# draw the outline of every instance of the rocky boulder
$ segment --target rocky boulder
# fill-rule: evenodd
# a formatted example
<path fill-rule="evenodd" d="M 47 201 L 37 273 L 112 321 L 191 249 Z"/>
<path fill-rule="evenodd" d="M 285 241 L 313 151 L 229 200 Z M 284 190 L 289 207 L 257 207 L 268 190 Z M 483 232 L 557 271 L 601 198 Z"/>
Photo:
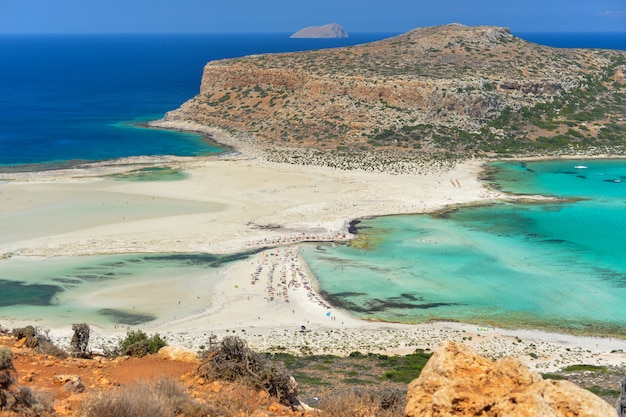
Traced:
<path fill-rule="evenodd" d="M 62 390 L 67 393 L 80 393 L 85 392 L 86 388 L 79 375 L 67 374 L 61 374 L 53 376 L 53 382 L 62 386 Z"/>
<path fill-rule="evenodd" d="M 407 417 L 471 416 L 492 417 L 604 417 L 617 416 L 617 412 L 604 400 L 568 381 L 545 380 L 538 374 L 531 371 L 514 358 L 506 358 L 495 361 L 480 356 L 464 345 L 451 342 L 444 342 L 427 363 L 420 376 L 409 384 L 407 403 L 405 411 Z"/>
<path fill-rule="evenodd" d="M 157 357 L 164 359 L 182 362 L 191 363 L 199 363 L 200 361 L 196 352 L 190 349 L 185 348 L 180 346 L 163 346 L 157 353 Z"/>

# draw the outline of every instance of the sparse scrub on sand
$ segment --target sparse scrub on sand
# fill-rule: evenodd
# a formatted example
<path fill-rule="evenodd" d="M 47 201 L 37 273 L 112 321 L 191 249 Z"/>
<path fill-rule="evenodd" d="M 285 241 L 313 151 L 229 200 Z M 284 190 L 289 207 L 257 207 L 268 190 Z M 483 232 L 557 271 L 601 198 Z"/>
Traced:
<path fill-rule="evenodd" d="M 154 380 L 140 381 L 113 391 L 102 391 L 92 394 L 81 404 L 80 415 L 87 417 L 198 417 L 214 416 L 227 417 L 260 415 L 258 411 L 274 403 L 268 397 L 258 396 L 258 392 L 238 383 L 233 383 L 227 386 L 221 386 L 218 392 L 209 391 L 202 394 L 197 393 L 192 395 L 192 391 L 179 382 L 169 377 L 161 377 Z M 267 413 L 262 415 L 275 415 Z"/>
<path fill-rule="evenodd" d="M 393 388 L 381 387 L 377 387 L 369 390 L 357 389 L 347 392 L 338 392 L 334 395 L 326 399 L 319 407 L 323 416 L 342 417 L 363 417 L 370 416 L 385 417 L 402 416 L 406 402 L 405 399 L 405 392 Z"/>
<path fill-rule="evenodd" d="M 390 368 L 383 374 L 383 379 L 396 382 L 401 382 L 407 384 L 419 376 L 423 368 L 432 354 L 421 351 L 414 352 L 415 353 L 403 356 L 393 356 L 389 357 L 385 355 L 378 355 L 379 360 L 384 363 L 380 365 Z"/>
<path fill-rule="evenodd" d="M 206 358 L 201 364 L 198 369 L 199 376 L 211 380 L 223 380 L 240 382 L 257 389 L 263 389 L 271 396 L 276 398 L 285 405 L 292 405 L 297 401 L 298 389 L 295 381 L 283 366 L 271 362 L 263 355 L 249 349 L 245 341 L 235 336 L 227 336 L 207 354 Z"/>
<path fill-rule="evenodd" d="M 206 415 L 201 412 L 197 414 L 193 410 L 200 411 L 200 407 L 185 388 L 178 382 L 170 378 L 163 377 L 153 381 L 142 381 L 115 391 L 95 393 L 82 404 L 82 414 L 91 417 L 169 417 L 179 415 Z"/>

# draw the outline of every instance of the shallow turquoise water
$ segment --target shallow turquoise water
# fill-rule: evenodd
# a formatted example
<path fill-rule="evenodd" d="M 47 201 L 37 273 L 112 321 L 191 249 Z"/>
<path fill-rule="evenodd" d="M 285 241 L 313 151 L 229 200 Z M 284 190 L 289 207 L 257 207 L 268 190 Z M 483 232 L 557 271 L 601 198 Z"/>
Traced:
<path fill-rule="evenodd" d="M 49 258 L 44 259 L 14 258 L 0 260 L 0 325 L 8 318 L 24 321 L 43 321 L 48 325 L 64 325 L 78 321 L 105 326 L 116 324 L 135 325 L 154 320 L 159 316 L 193 314 L 194 304 L 206 305 L 214 279 L 217 275 L 213 272 L 229 263 L 247 258 L 249 253 L 231 255 L 191 254 L 139 254 Z M 148 293 L 150 288 L 157 287 L 171 288 L 167 297 L 154 298 Z M 124 294 L 123 300 L 116 299 L 116 294 Z M 127 297 L 134 293 L 136 297 Z"/>
<path fill-rule="evenodd" d="M 553 162 L 497 163 L 491 180 L 504 190 L 517 193 L 546 194 L 572 198 L 566 202 L 542 204 L 498 204 L 482 207 L 467 207 L 442 216 L 426 215 L 392 216 L 363 220 L 359 227 L 359 239 L 352 245 L 327 244 L 305 245 L 301 253 L 320 282 L 322 290 L 330 301 L 366 319 L 413 323 L 436 319 L 454 320 L 489 325 L 536 328 L 586 334 L 626 335 L 626 243 L 626 182 L 614 182 L 626 176 L 626 161 L 557 161 Z M 151 313 L 158 310 L 167 314 L 183 314 L 176 299 L 169 300 L 171 306 L 164 307 L 161 300 L 142 300 L 143 306 L 122 306 L 100 302 L 94 307 L 85 296 L 123 285 L 150 282 L 161 286 L 175 278 L 192 299 L 213 285 L 206 269 L 247 257 L 243 253 L 224 258 L 210 255 L 128 255 L 34 260 L 18 259 L 0 260 L 0 317 L 45 318 L 63 323 L 80 320 L 104 325 L 113 323 L 134 324 L 152 320 Z M 573 168 L 585 164 L 586 169 Z"/>
<path fill-rule="evenodd" d="M 309 245 L 302 253 L 317 277 L 329 300 L 350 310 L 362 318 L 391 321 L 418 322 L 434 319 L 454 320 L 511 327 L 529 327 L 589 334 L 626 334 L 626 218 L 626 182 L 614 182 L 626 177 L 626 161 L 564 161 L 493 164 L 497 171 L 491 179 L 504 190 L 518 193 L 543 194 L 585 199 L 551 204 L 500 204 L 460 209 L 442 218 L 429 215 L 395 216 L 364 220 L 360 225 L 360 238 L 356 245 Z M 573 167 L 585 164 L 585 169 Z"/>

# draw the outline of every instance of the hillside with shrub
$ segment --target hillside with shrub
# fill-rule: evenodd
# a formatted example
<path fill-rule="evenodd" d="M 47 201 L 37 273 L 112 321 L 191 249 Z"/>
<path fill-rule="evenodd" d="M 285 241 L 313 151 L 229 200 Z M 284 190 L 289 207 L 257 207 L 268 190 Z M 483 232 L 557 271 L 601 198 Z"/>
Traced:
<path fill-rule="evenodd" d="M 573 397 L 557 406 L 579 409 L 581 415 L 596 416 L 593 410 L 613 408 L 619 398 L 619 385 L 625 370 L 580 364 L 542 377 L 529 371 L 511 357 L 495 361 L 483 358 L 459 344 L 446 343 L 434 355 L 419 350 L 413 354 L 398 356 L 354 352 L 348 356 L 318 355 L 296 356 L 284 353 L 269 354 L 252 351 L 244 341 L 234 336 L 227 337 L 199 353 L 167 345 L 160 336 L 130 330 L 119 342 L 119 349 L 96 355 L 86 348 L 85 327 L 74 325 L 75 337 L 68 352 L 50 345 L 26 343 L 30 337 L 46 340 L 46 336 L 34 328 L 16 329 L 10 334 L 0 335 L 0 416 L 168 417 L 173 416 L 317 416 L 352 417 L 371 415 L 386 417 L 408 415 L 411 402 L 418 398 L 419 408 L 436 407 L 429 398 L 431 388 L 446 390 L 447 394 L 465 396 L 464 390 L 469 390 L 483 398 L 481 392 L 489 393 L 493 401 L 508 404 L 507 396 L 516 391 L 509 386 L 501 393 L 497 387 L 505 381 L 520 391 L 538 386 L 547 395 L 556 395 L 564 389 Z M 124 346 L 153 344 L 164 343 L 156 352 L 139 349 L 122 350 Z M 501 375 L 495 387 L 481 386 L 491 380 L 480 375 L 484 372 L 497 372 Z M 581 402 L 591 404 L 591 414 L 581 408 Z M 567 379 L 588 389 L 584 392 Z M 477 402 L 471 401 L 464 407 L 473 408 Z M 32 329 L 36 332 L 32 336 L 23 336 Z M 591 393 L 602 396 L 604 402 Z"/>
<path fill-rule="evenodd" d="M 399 36 L 363 45 L 303 52 L 259 55 L 210 62 L 205 66 L 199 94 L 164 117 L 168 121 L 197 123 L 221 128 L 238 137 L 252 141 L 269 150 L 272 159 L 297 162 L 297 150 L 315 150 L 343 155 L 372 151 L 421 156 L 446 155 L 450 157 L 600 153 L 624 153 L 626 136 L 626 52 L 613 50 L 557 48 L 531 43 L 512 35 L 506 28 L 484 26 L 474 27 L 452 24 L 417 29 Z"/>

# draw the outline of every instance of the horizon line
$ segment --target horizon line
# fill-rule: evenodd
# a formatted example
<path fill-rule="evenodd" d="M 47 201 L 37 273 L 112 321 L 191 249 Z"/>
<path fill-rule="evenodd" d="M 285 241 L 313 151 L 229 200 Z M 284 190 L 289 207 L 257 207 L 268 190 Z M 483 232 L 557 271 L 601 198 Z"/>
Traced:
<path fill-rule="evenodd" d="M 194 35 L 227 34 L 231 35 L 242 34 L 248 34 L 252 35 L 257 34 L 269 35 L 276 34 L 282 35 L 296 33 L 291 31 L 191 31 L 185 32 L 171 31 L 162 32 L 158 31 L 130 32 L 118 31 L 120 32 L 97 31 L 99 32 L 0 32 L 0 36 L 7 35 Z M 595 33 L 626 34 L 626 30 L 515 30 L 508 28 L 511 33 Z M 348 37 L 351 34 L 403 34 L 415 30 L 433 26 L 423 26 L 403 31 L 352 31 L 348 32 Z M 342 39 L 340 38 L 316 38 L 319 39 Z M 479 26 L 495 26 L 493 25 L 476 25 Z"/>

